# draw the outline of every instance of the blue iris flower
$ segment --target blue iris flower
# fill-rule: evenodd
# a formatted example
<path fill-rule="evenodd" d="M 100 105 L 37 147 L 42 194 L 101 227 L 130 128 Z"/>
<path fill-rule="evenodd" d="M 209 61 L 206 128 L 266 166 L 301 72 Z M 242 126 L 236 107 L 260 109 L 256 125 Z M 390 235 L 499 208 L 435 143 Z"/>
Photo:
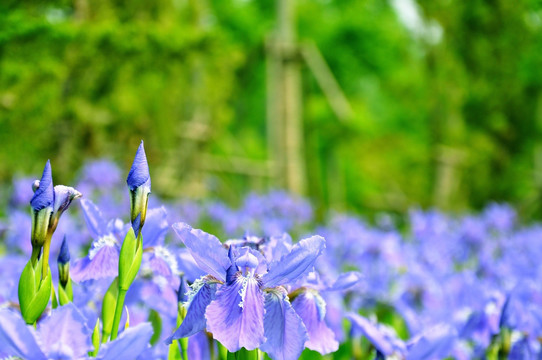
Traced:
<path fill-rule="evenodd" d="M 249 350 L 259 348 L 274 359 L 297 359 L 306 346 L 323 353 L 337 351 L 338 345 L 332 331 L 324 324 L 325 302 L 316 292 L 303 288 L 290 293 L 295 298 L 291 303 L 287 291 L 311 271 L 316 260 L 325 248 L 325 241 L 320 235 L 307 238 L 292 246 L 287 246 L 281 256 L 273 259 L 266 259 L 262 253 L 273 253 L 254 248 L 254 244 L 265 246 L 262 241 L 252 242 L 252 245 L 236 247 L 232 243 L 228 251 L 216 237 L 182 223 L 176 223 L 172 227 L 187 247 L 201 269 L 208 274 L 194 282 L 186 303 L 187 313 L 185 320 L 168 341 L 193 335 L 202 330 L 206 329 L 232 353 L 243 347 Z"/>

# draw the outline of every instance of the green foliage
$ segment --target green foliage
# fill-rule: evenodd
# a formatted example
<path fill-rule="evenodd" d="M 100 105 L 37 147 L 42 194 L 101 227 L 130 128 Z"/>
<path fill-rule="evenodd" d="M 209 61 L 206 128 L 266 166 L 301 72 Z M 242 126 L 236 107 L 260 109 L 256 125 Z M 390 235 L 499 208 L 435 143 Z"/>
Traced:
<path fill-rule="evenodd" d="M 450 210 L 478 208 L 490 200 L 509 201 L 519 207 L 525 217 L 542 215 L 542 148 L 538 141 L 542 125 L 542 4 L 532 0 L 466 1 L 462 2 L 421 0 L 415 2 L 423 24 L 411 30 L 400 21 L 391 1 L 368 0 L 296 1 L 296 24 L 299 42 L 314 41 L 353 109 L 353 118 L 339 122 L 311 69 L 303 67 L 302 78 L 305 168 L 310 179 L 306 191 L 322 212 L 331 207 L 369 211 L 381 210 L 403 212 L 414 204 L 435 205 Z M 18 2 L 9 0 L 0 4 L 0 181 L 7 182 L 14 173 L 39 173 L 43 160 L 52 156 L 56 181 L 68 183 L 85 159 L 111 155 L 128 168 L 132 153 L 127 151 L 144 138 L 153 173 L 153 191 L 165 196 L 217 196 L 236 203 L 247 188 L 262 189 L 278 185 L 275 179 L 222 171 L 203 154 L 223 155 L 226 162 L 239 156 L 263 162 L 269 157 L 266 131 L 266 40 L 273 33 L 276 21 L 276 0 L 250 1 L 231 0 L 87 1 Z"/>

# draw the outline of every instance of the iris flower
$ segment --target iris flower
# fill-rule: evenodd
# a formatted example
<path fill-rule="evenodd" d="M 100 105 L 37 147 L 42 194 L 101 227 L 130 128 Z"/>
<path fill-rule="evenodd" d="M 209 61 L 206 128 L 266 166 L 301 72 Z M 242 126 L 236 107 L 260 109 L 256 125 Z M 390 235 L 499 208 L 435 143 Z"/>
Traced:
<path fill-rule="evenodd" d="M 298 359 L 305 346 L 325 354 L 337 350 L 338 346 L 333 334 L 324 322 L 325 308 L 325 301 L 314 291 L 302 288 L 290 293 L 294 299 L 290 302 L 289 289 L 313 269 L 314 263 L 325 248 L 325 240 L 318 235 L 303 240 L 284 251 L 281 256 L 267 260 L 262 253 L 249 246 L 236 247 L 232 244 L 227 251 L 216 237 L 182 223 L 176 223 L 172 227 L 187 247 L 201 269 L 208 274 L 195 281 L 186 303 L 187 313 L 185 320 L 168 341 L 193 335 L 202 330 L 206 329 L 232 353 L 244 347 L 249 350 L 260 348 L 274 359 Z"/>

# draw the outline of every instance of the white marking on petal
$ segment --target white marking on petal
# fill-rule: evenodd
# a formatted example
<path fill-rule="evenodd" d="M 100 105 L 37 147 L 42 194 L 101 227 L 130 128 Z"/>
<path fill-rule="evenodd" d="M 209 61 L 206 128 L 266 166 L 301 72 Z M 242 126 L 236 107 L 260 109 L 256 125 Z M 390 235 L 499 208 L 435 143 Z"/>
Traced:
<path fill-rule="evenodd" d="M 178 265 L 177 261 L 175 257 L 169 250 L 164 247 L 160 246 L 156 246 L 155 248 L 154 246 L 154 252 L 157 257 L 159 257 L 165 261 L 168 265 L 174 275 L 179 275 Z"/>
<path fill-rule="evenodd" d="M 92 260 L 95 256 L 99 250 L 105 246 L 114 247 L 117 243 L 117 241 L 113 234 L 110 233 L 106 235 L 101 237 L 97 240 L 98 241 L 93 242 L 92 246 L 89 252 L 89 259 Z"/>

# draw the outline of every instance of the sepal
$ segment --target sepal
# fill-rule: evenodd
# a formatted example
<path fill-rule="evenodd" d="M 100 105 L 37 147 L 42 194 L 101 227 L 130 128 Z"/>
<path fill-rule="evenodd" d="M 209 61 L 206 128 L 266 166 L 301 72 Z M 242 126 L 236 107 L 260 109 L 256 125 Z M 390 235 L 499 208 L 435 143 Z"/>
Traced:
<path fill-rule="evenodd" d="M 47 306 L 51 297 L 52 288 L 51 273 L 49 268 L 45 277 L 42 280 L 40 272 L 36 272 L 34 267 L 31 261 L 29 261 L 23 270 L 20 278 L 18 290 L 19 300 L 21 311 L 23 318 L 27 324 L 34 324 L 41 315 Z M 38 262 L 37 269 L 42 268 Z"/>

